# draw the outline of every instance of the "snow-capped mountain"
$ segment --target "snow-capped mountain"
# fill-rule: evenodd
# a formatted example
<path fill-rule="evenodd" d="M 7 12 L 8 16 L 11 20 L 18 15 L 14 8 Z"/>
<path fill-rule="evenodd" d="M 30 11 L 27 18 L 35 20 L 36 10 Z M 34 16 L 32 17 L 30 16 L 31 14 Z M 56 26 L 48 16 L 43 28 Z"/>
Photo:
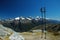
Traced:
<path fill-rule="evenodd" d="M 19 20 L 20 18 L 21 17 L 16 17 L 15 20 Z"/>
<path fill-rule="evenodd" d="M 31 18 L 27 17 L 26 18 L 26 19 L 31 20 L 33 20 Z"/>
<path fill-rule="evenodd" d="M 21 20 L 19 21 L 25 23 L 23 22 L 27 23 L 25 22 L 31 22 L 32 20 L 34 21 L 35 20 L 35 22 L 41 22 L 42 20 L 43 19 L 39 16 L 37 16 L 34 18 L 30 16 L 29 17 L 25 17 L 21 16 L 22 17 L 17 17 L 13 19 L 12 18 L 8 20 L 9 19 L 4 19 L 7 21 L 11 21 L 18 20 L 16 21 Z M 60 23 L 60 21 L 51 19 L 50 18 L 46 18 L 46 22 L 49 23 Z M 45 20 L 44 18 L 43 20 Z M 33 20 L 33 19 L 34 19 L 34 20 Z"/>
<path fill-rule="evenodd" d="M 21 20 L 19 19 L 23 20 L 25 19 L 25 18 L 21 16 L 22 17 L 16 17 L 15 20 Z"/>
<path fill-rule="evenodd" d="M 28 20 L 32 20 L 32 17 L 27 17 L 25 18 L 21 16 L 22 17 L 16 17 L 15 20 L 23 20 L 27 19 Z"/>
<path fill-rule="evenodd" d="M 21 20 L 25 20 L 25 18 L 21 16 L 20 18 Z"/>
<path fill-rule="evenodd" d="M 38 16 L 34 19 L 36 20 L 40 20 L 40 17 Z"/>
<path fill-rule="evenodd" d="M 42 23 L 42 17 L 41 19 L 38 15 L 36 18 L 30 17 L 18 17 L 14 18 L 14 20 L 11 19 L 7 21 L 2 20 L 5 22 L 0 21 L 0 23 L 7 27 L 8 27 L 14 30 L 19 32 L 22 31 L 27 31 L 34 27 L 45 24 L 45 23 L 46 22 L 46 24 L 60 24 L 60 21 L 56 20 L 48 19 L 46 17 L 46 19 L 47 20 Z M 44 21 L 45 19 L 43 19 Z M 13 21 L 10 21 L 11 20 Z M 27 29 L 26 30 L 26 28 L 27 28 Z"/>

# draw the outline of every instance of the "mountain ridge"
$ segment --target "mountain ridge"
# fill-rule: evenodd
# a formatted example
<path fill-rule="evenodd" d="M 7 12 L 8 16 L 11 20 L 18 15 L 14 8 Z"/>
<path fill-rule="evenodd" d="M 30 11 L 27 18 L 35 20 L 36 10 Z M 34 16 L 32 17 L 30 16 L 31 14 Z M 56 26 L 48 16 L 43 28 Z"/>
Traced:
<path fill-rule="evenodd" d="M 27 17 L 17 17 L 14 19 L 8 19 L 0 21 L 0 22 L 3 26 L 8 27 L 14 30 L 14 31 L 21 32 L 28 31 L 32 29 L 32 28 L 35 29 L 33 28 L 37 29 L 35 27 L 39 26 L 39 25 L 44 25 L 45 23 L 48 24 L 47 26 L 51 25 L 51 27 L 53 23 L 53 25 L 57 24 L 60 24 L 60 21 L 49 19 L 43 19 L 44 21 L 42 23 L 42 18 L 38 17 L 37 18 Z M 40 26 L 40 27 L 41 28 L 43 27 Z M 23 18 L 23 19 L 22 20 L 22 18 Z M 28 18 L 28 19 L 27 20 L 27 18 Z M 17 19 L 17 20 L 16 21 L 16 19 Z M 36 21 L 36 19 L 37 19 L 37 20 Z M 49 28 L 49 27 L 48 26 L 48 28 Z M 39 27 L 38 27 L 38 28 L 39 28 Z"/>

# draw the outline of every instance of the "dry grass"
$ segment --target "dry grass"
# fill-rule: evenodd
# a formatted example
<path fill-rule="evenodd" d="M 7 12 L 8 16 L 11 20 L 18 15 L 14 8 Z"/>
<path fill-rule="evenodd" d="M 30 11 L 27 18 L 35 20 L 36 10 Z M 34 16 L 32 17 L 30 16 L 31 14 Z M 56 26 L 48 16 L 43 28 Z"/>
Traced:
<path fill-rule="evenodd" d="M 56 36 L 53 35 L 53 33 L 48 32 L 46 36 L 47 38 L 48 39 L 44 39 L 44 34 L 42 39 L 41 37 L 41 32 L 32 33 L 30 32 L 24 32 L 19 34 L 22 35 L 25 39 L 26 40 L 60 40 L 60 35 Z M 5 36 L 4 40 L 9 40 L 9 36 L 7 36 L 9 35 Z"/>
<path fill-rule="evenodd" d="M 5 40 L 9 40 L 9 36 L 7 36 L 3 39 Z"/>
<path fill-rule="evenodd" d="M 26 40 L 60 40 L 60 35 L 56 36 L 53 35 L 53 33 L 48 32 L 46 36 L 47 39 L 43 39 L 45 38 L 43 34 L 43 38 L 41 38 L 42 34 L 41 36 L 41 32 L 34 33 L 24 32 L 26 33 L 21 33 L 20 32 L 21 36 L 22 34 L 25 39 Z M 27 34 L 28 34 L 28 35 L 27 36 Z"/>

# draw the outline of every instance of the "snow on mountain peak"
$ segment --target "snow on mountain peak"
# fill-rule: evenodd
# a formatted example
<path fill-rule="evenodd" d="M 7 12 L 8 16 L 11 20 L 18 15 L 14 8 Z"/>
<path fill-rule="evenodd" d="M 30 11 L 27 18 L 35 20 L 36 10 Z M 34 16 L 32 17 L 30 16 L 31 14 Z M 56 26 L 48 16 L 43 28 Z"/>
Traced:
<path fill-rule="evenodd" d="M 38 15 L 36 18 L 40 18 Z"/>
<path fill-rule="evenodd" d="M 20 18 L 21 17 L 16 17 L 15 20 L 19 20 Z"/>
<path fill-rule="evenodd" d="M 22 17 L 20 17 L 23 21 L 25 18 L 21 16 Z"/>
<path fill-rule="evenodd" d="M 32 20 L 32 19 L 28 17 L 25 19 L 31 20 Z"/>
<path fill-rule="evenodd" d="M 40 17 L 38 16 L 34 19 L 36 20 L 40 20 Z"/>

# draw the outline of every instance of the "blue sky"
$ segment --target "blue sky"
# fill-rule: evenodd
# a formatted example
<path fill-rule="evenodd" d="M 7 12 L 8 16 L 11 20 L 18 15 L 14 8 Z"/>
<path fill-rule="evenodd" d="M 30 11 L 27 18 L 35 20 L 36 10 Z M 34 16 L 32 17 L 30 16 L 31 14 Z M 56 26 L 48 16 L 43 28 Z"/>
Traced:
<path fill-rule="evenodd" d="M 46 10 L 46 14 L 47 18 L 56 19 L 56 20 L 60 20 L 60 0 L 0 0 L 0 18 L 12 18 L 20 16 L 25 16 L 23 17 L 30 16 L 34 16 L 32 17 L 41 16 L 40 9 L 44 4 L 45 2 Z"/>

